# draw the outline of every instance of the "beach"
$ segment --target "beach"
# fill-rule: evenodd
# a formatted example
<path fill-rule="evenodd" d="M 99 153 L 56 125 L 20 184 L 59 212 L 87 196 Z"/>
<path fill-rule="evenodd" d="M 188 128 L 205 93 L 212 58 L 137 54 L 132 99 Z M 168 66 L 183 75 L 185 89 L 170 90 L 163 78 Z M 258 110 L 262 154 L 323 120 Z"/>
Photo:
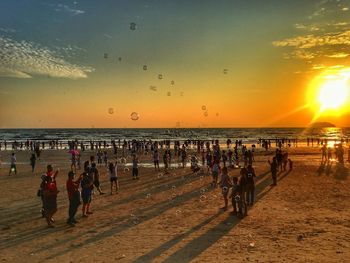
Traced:
<path fill-rule="evenodd" d="M 289 156 L 294 161 L 293 170 L 279 173 L 277 187 L 271 187 L 272 180 L 269 166 L 267 160 L 274 156 L 274 148 L 266 152 L 261 150 L 256 153 L 253 165 L 257 174 L 256 187 L 256 203 L 248 210 L 248 215 L 241 220 L 230 214 L 232 207 L 230 201 L 228 211 L 221 210 L 223 200 L 220 188 L 210 187 L 211 177 L 203 173 L 193 174 L 189 167 L 171 169 L 169 173 L 155 172 L 153 168 L 140 167 L 140 180 L 132 180 L 131 169 L 118 165 L 120 189 L 118 194 L 110 195 L 109 182 L 104 165 L 98 167 L 101 174 L 102 189 L 107 194 L 101 195 L 95 193 L 91 206 L 94 213 L 87 218 L 81 218 L 81 205 L 76 217 L 79 222 L 74 228 L 66 224 L 68 209 L 68 200 L 65 184 L 69 167 L 69 154 L 63 150 L 43 150 L 34 175 L 30 169 L 28 151 L 17 151 L 18 175 L 8 176 L 9 165 L 2 163 L 0 173 L 1 188 L 0 195 L 0 257 L 2 262 L 212 262 L 349 262 L 350 254 L 350 194 L 349 165 L 347 161 L 344 166 L 334 162 L 325 167 L 320 166 L 321 160 L 320 148 L 316 147 L 288 148 Z M 55 217 L 55 228 L 49 229 L 41 215 L 41 200 L 36 195 L 40 182 L 40 175 L 44 173 L 48 163 L 60 169 L 57 181 L 59 191 L 58 198 L 58 211 Z M 8 161 L 11 151 L 1 151 L 1 161 Z M 239 176 L 239 169 L 229 169 L 229 176 Z M 82 154 L 82 162 L 89 159 L 91 151 L 87 151 Z M 141 156 L 141 162 L 150 162 L 151 156 Z"/>

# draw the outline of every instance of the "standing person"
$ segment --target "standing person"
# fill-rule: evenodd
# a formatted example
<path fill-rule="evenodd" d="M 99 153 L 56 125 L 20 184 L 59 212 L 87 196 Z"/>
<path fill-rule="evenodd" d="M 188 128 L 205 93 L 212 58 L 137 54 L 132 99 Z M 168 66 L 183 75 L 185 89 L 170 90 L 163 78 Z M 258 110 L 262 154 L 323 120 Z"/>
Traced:
<path fill-rule="evenodd" d="M 228 206 L 228 195 L 230 187 L 232 187 L 232 184 L 230 179 L 228 175 L 228 172 L 227 167 L 223 167 L 222 172 L 221 179 L 219 183 L 222 190 L 222 194 L 224 199 L 224 203 L 225 203 L 224 207 L 221 208 L 225 211 L 226 211 Z"/>
<path fill-rule="evenodd" d="M 97 155 L 97 160 L 98 158 L 97 162 L 100 166 L 102 163 L 102 151 L 100 150 L 98 150 Z"/>
<path fill-rule="evenodd" d="M 155 171 L 159 171 L 159 155 L 158 150 L 155 150 L 153 153 L 153 159 L 154 163 Z"/>
<path fill-rule="evenodd" d="M 268 162 L 270 165 L 270 169 L 272 176 L 273 184 L 272 182 L 271 186 L 276 186 L 277 184 L 277 176 L 278 164 L 276 158 L 277 157 L 273 157 L 273 161 L 271 163 L 269 159 Z"/>
<path fill-rule="evenodd" d="M 92 173 L 93 177 L 93 184 L 97 189 L 100 195 L 104 194 L 106 193 L 102 192 L 100 185 L 100 179 L 99 181 L 100 176 L 99 172 L 96 166 L 96 163 L 92 163 L 91 165 L 91 169 L 90 172 Z"/>
<path fill-rule="evenodd" d="M 93 214 L 94 213 L 90 211 L 90 207 L 92 199 L 92 195 L 93 183 L 92 179 L 88 171 L 86 169 L 83 174 L 83 177 L 81 181 L 81 189 L 82 187 L 81 196 L 83 201 L 82 214 L 83 217 L 88 217 L 89 214 Z"/>
<path fill-rule="evenodd" d="M 17 161 L 15 153 L 12 153 L 11 156 L 10 164 L 9 177 L 12 173 L 13 172 L 14 172 L 16 176 L 17 172 L 16 163 Z"/>
<path fill-rule="evenodd" d="M 111 196 L 113 193 L 113 182 L 115 185 L 116 194 L 117 192 L 118 194 L 119 186 L 117 174 L 117 163 L 115 163 L 115 165 L 111 162 L 110 161 L 108 169 L 108 173 L 110 178 L 111 188 Z"/>
<path fill-rule="evenodd" d="M 139 179 L 138 174 L 139 170 L 138 172 L 138 156 L 137 158 L 136 154 L 133 155 L 133 159 L 132 163 L 133 161 L 132 172 L 133 180 L 137 180 Z"/>
<path fill-rule="evenodd" d="M 108 155 L 107 151 L 104 151 L 104 155 L 103 158 L 105 166 L 107 167 L 108 163 Z"/>
<path fill-rule="evenodd" d="M 207 170 L 207 174 L 210 174 L 212 166 L 212 158 L 213 160 L 211 152 L 208 150 L 206 157 Z"/>
<path fill-rule="evenodd" d="M 45 181 L 43 196 L 44 210 L 46 220 L 49 228 L 53 228 L 54 227 L 53 223 L 54 221 L 53 216 L 57 211 L 57 196 L 59 192 L 57 188 L 56 182 L 54 182 L 52 177 L 50 176 L 46 176 Z"/>
<path fill-rule="evenodd" d="M 242 209 L 242 216 L 247 216 L 247 203 L 246 199 L 247 187 L 247 168 L 243 167 L 240 172 L 239 184 L 240 196 L 241 203 Z"/>
<path fill-rule="evenodd" d="M 68 179 L 66 183 L 66 187 L 68 195 L 69 201 L 69 216 L 66 223 L 74 227 L 77 222 L 75 219 L 75 216 L 78 208 L 81 203 L 80 199 L 80 195 L 79 186 L 82 179 L 83 174 L 80 175 L 78 179 L 74 182 L 74 177 L 75 175 L 73 171 L 68 172 Z"/>
<path fill-rule="evenodd" d="M 255 181 L 254 179 L 256 176 L 254 168 L 253 169 L 252 165 L 248 165 L 247 170 L 247 180 L 246 184 L 247 196 L 247 202 L 248 206 L 252 206 L 254 202 L 255 192 Z"/>
<path fill-rule="evenodd" d="M 322 149 L 321 147 L 322 155 L 322 162 L 325 161 L 327 161 L 327 148 L 326 144 L 323 144 Z"/>
<path fill-rule="evenodd" d="M 36 157 L 34 153 L 32 153 L 30 159 L 30 164 L 32 169 L 32 173 L 34 173 L 35 166 L 36 162 Z"/>
<path fill-rule="evenodd" d="M 212 168 L 212 176 L 213 182 L 212 180 L 212 185 L 215 189 L 217 186 L 217 182 L 220 171 L 220 166 L 218 161 L 215 161 Z"/>
<path fill-rule="evenodd" d="M 329 147 L 327 149 L 327 158 L 328 162 L 331 162 L 332 156 L 332 149 L 333 148 Z"/>
<path fill-rule="evenodd" d="M 168 155 L 166 151 L 165 151 L 163 155 L 163 160 L 165 172 L 166 174 L 168 173 L 169 161 Z"/>
<path fill-rule="evenodd" d="M 233 177 L 232 189 L 230 197 L 232 201 L 233 212 L 232 213 L 233 215 L 237 215 L 238 217 L 242 217 L 242 210 L 241 193 L 240 186 L 238 183 L 238 179 L 237 177 Z"/>

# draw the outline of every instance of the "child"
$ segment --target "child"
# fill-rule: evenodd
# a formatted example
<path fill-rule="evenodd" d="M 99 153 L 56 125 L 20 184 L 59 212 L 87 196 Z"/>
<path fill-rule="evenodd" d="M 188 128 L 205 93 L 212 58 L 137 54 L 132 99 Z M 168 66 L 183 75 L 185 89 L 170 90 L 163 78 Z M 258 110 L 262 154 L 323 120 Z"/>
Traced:
<path fill-rule="evenodd" d="M 12 152 L 11 157 L 11 163 L 9 173 L 9 177 L 13 171 L 14 172 L 16 176 L 17 172 L 16 163 L 17 160 L 14 152 L 13 154 Z"/>
<path fill-rule="evenodd" d="M 221 181 L 219 182 L 220 186 L 222 189 L 222 194 L 224 199 L 225 205 L 225 206 L 221 208 L 225 211 L 227 210 L 228 202 L 228 197 L 229 189 L 232 185 L 231 181 L 228 175 L 228 172 L 227 167 L 223 167 L 222 172 Z"/>
<path fill-rule="evenodd" d="M 75 181 L 73 181 L 75 175 L 73 171 L 68 172 L 68 179 L 66 183 L 66 187 L 68 195 L 69 201 L 69 217 L 66 223 L 74 227 L 77 222 L 75 219 L 75 215 L 80 204 L 81 204 L 80 199 L 80 197 L 79 186 L 82 179 L 83 174 L 81 174 L 79 178 Z"/>
<path fill-rule="evenodd" d="M 113 193 L 113 182 L 115 185 L 116 193 L 118 193 L 119 187 L 118 179 L 117 174 L 117 164 L 114 165 L 111 161 L 111 163 L 109 163 L 108 172 L 110 178 L 111 188 L 111 196 Z"/>
<path fill-rule="evenodd" d="M 99 176 L 99 172 L 96 166 L 96 163 L 93 163 L 92 162 L 90 171 L 93 175 L 93 184 L 97 189 L 100 194 L 100 195 L 104 194 L 101 189 L 100 185 Z"/>
<path fill-rule="evenodd" d="M 242 216 L 247 216 L 247 204 L 246 200 L 247 184 L 247 169 L 244 167 L 243 167 L 240 172 L 240 176 L 238 184 L 239 184 L 240 197 L 241 207 L 242 205 L 242 210 L 245 209 L 242 212 Z"/>
<path fill-rule="evenodd" d="M 200 170 L 199 166 L 198 165 L 198 160 L 196 156 L 197 155 L 192 155 L 191 158 L 191 169 L 193 173 L 195 173 Z"/>

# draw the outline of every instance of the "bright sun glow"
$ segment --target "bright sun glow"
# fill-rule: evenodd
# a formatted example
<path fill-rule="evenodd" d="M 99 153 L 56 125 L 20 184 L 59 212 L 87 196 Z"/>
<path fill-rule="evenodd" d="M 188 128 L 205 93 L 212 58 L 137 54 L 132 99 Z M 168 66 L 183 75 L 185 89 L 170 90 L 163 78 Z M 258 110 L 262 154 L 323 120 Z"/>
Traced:
<path fill-rule="evenodd" d="M 350 103 L 349 99 L 350 91 L 350 68 L 343 68 L 339 69 L 332 68 L 325 71 L 321 74 L 314 78 L 314 79 L 310 84 L 307 95 L 308 106 L 315 111 L 315 116 L 314 120 L 323 115 L 327 116 L 331 115 L 338 116 L 342 115 L 350 110 Z"/>
<path fill-rule="evenodd" d="M 338 80 L 329 80 L 322 85 L 319 91 L 319 95 L 318 97 L 321 107 L 320 111 L 323 111 L 329 109 L 337 109 L 341 107 L 345 104 L 346 104 L 348 97 L 348 86 L 346 81 Z"/>

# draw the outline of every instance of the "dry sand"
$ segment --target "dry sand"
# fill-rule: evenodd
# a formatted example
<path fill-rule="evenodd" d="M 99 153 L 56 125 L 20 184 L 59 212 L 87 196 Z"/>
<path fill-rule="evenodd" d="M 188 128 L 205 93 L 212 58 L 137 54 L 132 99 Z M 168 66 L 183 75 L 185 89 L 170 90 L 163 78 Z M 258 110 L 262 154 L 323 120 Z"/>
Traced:
<path fill-rule="evenodd" d="M 80 224 L 73 228 L 66 225 L 68 200 L 65 185 L 69 165 L 68 154 L 63 151 L 44 151 L 37 167 L 38 172 L 32 175 L 28 164 L 18 164 L 19 175 L 8 177 L 8 165 L 2 164 L 0 172 L 0 262 L 190 262 L 350 262 L 350 197 L 349 162 L 344 166 L 334 163 L 329 167 L 320 167 L 320 153 L 318 148 L 290 148 L 290 155 L 294 162 L 294 171 L 279 174 L 278 187 L 270 188 L 271 178 L 266 160 L 272 156 L 258 155 L 254 164 L 258 176 L 257 185 L 257 201 L 243 220 L 238 220 L 227 211 L 222 212 L 223 201 L 220 189 L 210 189 L 210 177 L 191 174 L 189 168 L 172 170 L 169 176 L 158 177 L 158 173 L 149 168 L 140 168 L 140 181 L 132 181 L 131 172 L 119 169 L 121 190 L 119 194 L 111 196 L 105 168 L 101 168 L 102 187 L 108 194 L 102 196 L 95 195 L 92 204 L 93 215 L 86 219 L 82 219 L 80 208 L 77 215 Z M 48 229 L 40 213 L 41 203 L 36 194 L 40 181 L 40 174 L 44 172 L 47 163 L 52 163 L 61 169 L 57 180 L 59 185 L 58 212 L 55 216 L 56 229 Z M 17 156 L 18 162 L 28 162 L 29 152 L 18 152 Z M 9 160 L 9 153 L 1 152 L 3 161 Z M 230 176 L 238 175 L 238 170 L 230 170 Z M 88 159 L 89 152 L 83 154 L 82 160 Z"/>

